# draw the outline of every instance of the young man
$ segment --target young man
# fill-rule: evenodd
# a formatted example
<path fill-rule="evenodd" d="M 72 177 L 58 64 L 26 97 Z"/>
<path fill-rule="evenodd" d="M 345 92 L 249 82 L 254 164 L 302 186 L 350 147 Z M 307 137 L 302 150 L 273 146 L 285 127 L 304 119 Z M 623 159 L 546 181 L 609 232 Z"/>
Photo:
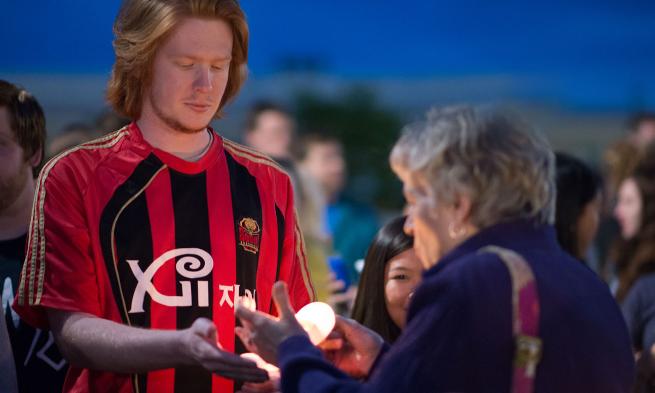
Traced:
<path fill-rule="evenodd" d="M 35 187 L 34 173 L 42 161 L 46 133 L 45 120 L 42 109 L 34 97 L 24 90 L 8 82 L 0 80 L 0 172 L 0 284 L 3 315 L 15 359 L 15 366 L 20 392 L 41 392 L 53 389 L 60 390 L 63 385 L 67 364 L 56 347 L 52 333 L 46 330 L 36 329 L 24 322 L 10 307 L 19 284 L 19 278 L 25 256 L 26 242 Z"/>
<path fill-rule="evenodd" d="M 291 115 L 286 109 L 279 105 L 272 102 L 261 101 L 252 105 L 246 118 L 245 127 L 244 140 L 247 145 L 277 160 L 291 160 L 291 145 L 293 137 L 295 133 L 295 123 Z"/>
<path fill-rule="evenodd" d="M 274 159 L 285 171 L 290 176 L 295 196 L 301 194 L 302 186 L 295 163 L 291 155 L 291 145 L 295 132 L 295 123 L 291 113 L 281 106 L 272 102 L 260 101 L 252 105 L 246 117 L 243 139 L 246 145 Z M 300 207 L 301 197 L 296 199 L 296 205 Z"/>
<path fill-rule="evenodd" d="M 333 251 L 342 257 L 348 268 L 349 282 L 356 282 L 358 278 L 358 273 L 354 262 L 365 257 L 366 251 L 378 228 L 378 222 L 374 210 L 364 204 L 350 198 L 344 194 L 347 178 L 347 166 L 341 142 L 333 136 L 317 133 L 310 133 L 303 137 L 298 153 L 301 171 L 318 183 L 326 204 L 323 212 L 324 230 L 331 239 Z"/>
<path fill-rule="evenodd" d="M 107 94 L 116 111 L 135 119 L 130 125 L 103 138 L 74 148 L 45 165 L 38 180 L 26 263 L 14 308 L 27 320 L 38 326 L 50 326 L 71 367 L 64 390 L 104 392 L 225 392 L 234 390 L 232 381 L 219 377 L 257 382 L 265 380 L 265 372 L 232 352 L 241 350 L 235 338 L 234 302 L 245 297 L 259 310 L 272 311 L 271 286 L 278 278 L 287 282 L 292 289 L 293 304 L 297 308 L 312 300 L 313 292 L 305 264 L 301 236 L 297 228 L 289 179 L 270 159 L 220 137 L 207 125 L 236 94 L 244 79 L 248 36 L 244 15 L 235 0 L 129 0 L 124 3 L 114 26 L 116 59 Z"/>

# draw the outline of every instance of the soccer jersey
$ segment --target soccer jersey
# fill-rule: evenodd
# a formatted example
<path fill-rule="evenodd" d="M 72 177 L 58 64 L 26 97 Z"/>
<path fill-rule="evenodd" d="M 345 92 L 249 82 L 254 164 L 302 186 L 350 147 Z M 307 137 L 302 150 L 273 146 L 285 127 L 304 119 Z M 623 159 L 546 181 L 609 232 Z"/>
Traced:
<path fill-rule="evenodd" d="M 240 297 L 250 298 L 260 311 L 274 312 L 270 288 L 277 279 L 288 283 L 292 303 L 297 308 L 312 300 L 314 295 L 306 265 L 301 235 L 296 222 L 291 184 L 287 175 L 269 158 L 223 138 L 212 132 L 213 140 L 206 154 L 198 162 L 189 162 L 153 147 L 146 142 L 136 124 L 132 124 L 103 138 L 77 147 L 53 159 L 44 167 L 38 180 L 26 258 L 14 307 L 25 320 L 38 327 L 47 327 L 46 308 L 83 312 L 131 326 L 158 329 L 185 329 L 198 317 L 211 318 L 217 325 L 220 344 L 228 351 L 241 352 L 235 333 L 234 303 Z M 182 367 L 135 375 L 118 374 L 71 367 L 64 391 L 151 392 L 232 392 L 233 384 L 198 367 Z"/>

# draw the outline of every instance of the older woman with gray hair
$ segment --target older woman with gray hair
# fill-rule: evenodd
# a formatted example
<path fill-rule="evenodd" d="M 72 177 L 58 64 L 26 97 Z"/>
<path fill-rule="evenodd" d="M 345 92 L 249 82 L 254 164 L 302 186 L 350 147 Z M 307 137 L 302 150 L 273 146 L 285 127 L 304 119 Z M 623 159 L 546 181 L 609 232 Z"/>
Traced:
<path fill-rule="evenodd" d="M 409 208 L 405 231 L 415 237 L 414 249 L 427 270 L 411 301 L 406 328 L 393 346 L 387 347 L 378 336 L 352 321 L 340 318 L 335 329 L 343 341 L 339 349 L 322 352 L 313 347 L 294 317 L 283 284 L 276 284 L 274 295 L 281 317 L 274 318 L 239 307 L 237 313 L 245 325 L 240 335 L 247 338 L 250 348 L 281 367 L 281 387 L 284 392 L 544 392 L 629 392 L 635 368 L 627 332 L 619 310 L 607 288 L 591 271 L 575 261 L 558 246 L 553 226 L 555 191 L 553 154 L 545 140 L 516 118 L 493 108 L 450 107 L 429 112 L 425 121 L 408 126 L 391 153 L 391 166 L 401 180 Z"/>

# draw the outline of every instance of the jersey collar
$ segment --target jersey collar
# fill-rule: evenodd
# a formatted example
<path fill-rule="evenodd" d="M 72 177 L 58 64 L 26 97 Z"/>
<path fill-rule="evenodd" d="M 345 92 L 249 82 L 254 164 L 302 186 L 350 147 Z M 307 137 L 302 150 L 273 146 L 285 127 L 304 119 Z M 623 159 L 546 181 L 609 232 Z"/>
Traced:
<path fill-rule="evenodd" d="M 212 142 L 209 148 L 203 156 L 198 161 L 187 161 L 165 151 L 154 147 L 145 140 L 136 122 L 132 122 L 129 126 L 130 135 L 140 144 L 144 147 L 147 153 L 153 153 L 165 164 L 176 171 L 188 174 L 194 174 L 201 173 L 214 164 L 223 152 L 223 140 L 210 126 L 206 129 L 213 134 Z"/>

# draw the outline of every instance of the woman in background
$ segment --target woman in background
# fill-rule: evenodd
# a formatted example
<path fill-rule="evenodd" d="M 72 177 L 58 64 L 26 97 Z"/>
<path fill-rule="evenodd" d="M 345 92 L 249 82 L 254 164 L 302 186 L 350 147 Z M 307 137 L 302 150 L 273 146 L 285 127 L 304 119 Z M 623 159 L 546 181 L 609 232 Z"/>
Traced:
<path fill-rule="evenodd" d="M 655 391 L 655 166 L 649 166 L 647 162 L 642 162 L 633 174 L 622 182 L 619 188 L 617 204 L 614 213 L 620 225 L 622 236 L 614 250 L 614 257 L 618 278 L 617 300 L 621 303 L 622 309 L 628 328 L 633 348 L 638 357 L 638 379 L 636 391 Z"/>
<path fill-rule="evenodd" d="M 599 217 L 602 204 L 602 183 L 600 177 L 582 161 L 570 155 L 563 153 L 556 153 L 556 181 L 557 191 L 555 224 L 558 242 L 563 249 L 580 261 L 584 262 L 590 246 L 598 231 Z"/>
<path fill-rule="evenodd" d="M 402 216 L 394 219 L 380 229 L 374 238 L 368 250 L 360 280 L 352 314 L 353 319 L 381 335 L 387 342 L 392 343 L 397 339 L 405 325 L 409 301 L 415 288 L 420 282 L 423 268 L 413 249 L 413 238 L 404 233 L 403 228 L 406 218 Z"/>

